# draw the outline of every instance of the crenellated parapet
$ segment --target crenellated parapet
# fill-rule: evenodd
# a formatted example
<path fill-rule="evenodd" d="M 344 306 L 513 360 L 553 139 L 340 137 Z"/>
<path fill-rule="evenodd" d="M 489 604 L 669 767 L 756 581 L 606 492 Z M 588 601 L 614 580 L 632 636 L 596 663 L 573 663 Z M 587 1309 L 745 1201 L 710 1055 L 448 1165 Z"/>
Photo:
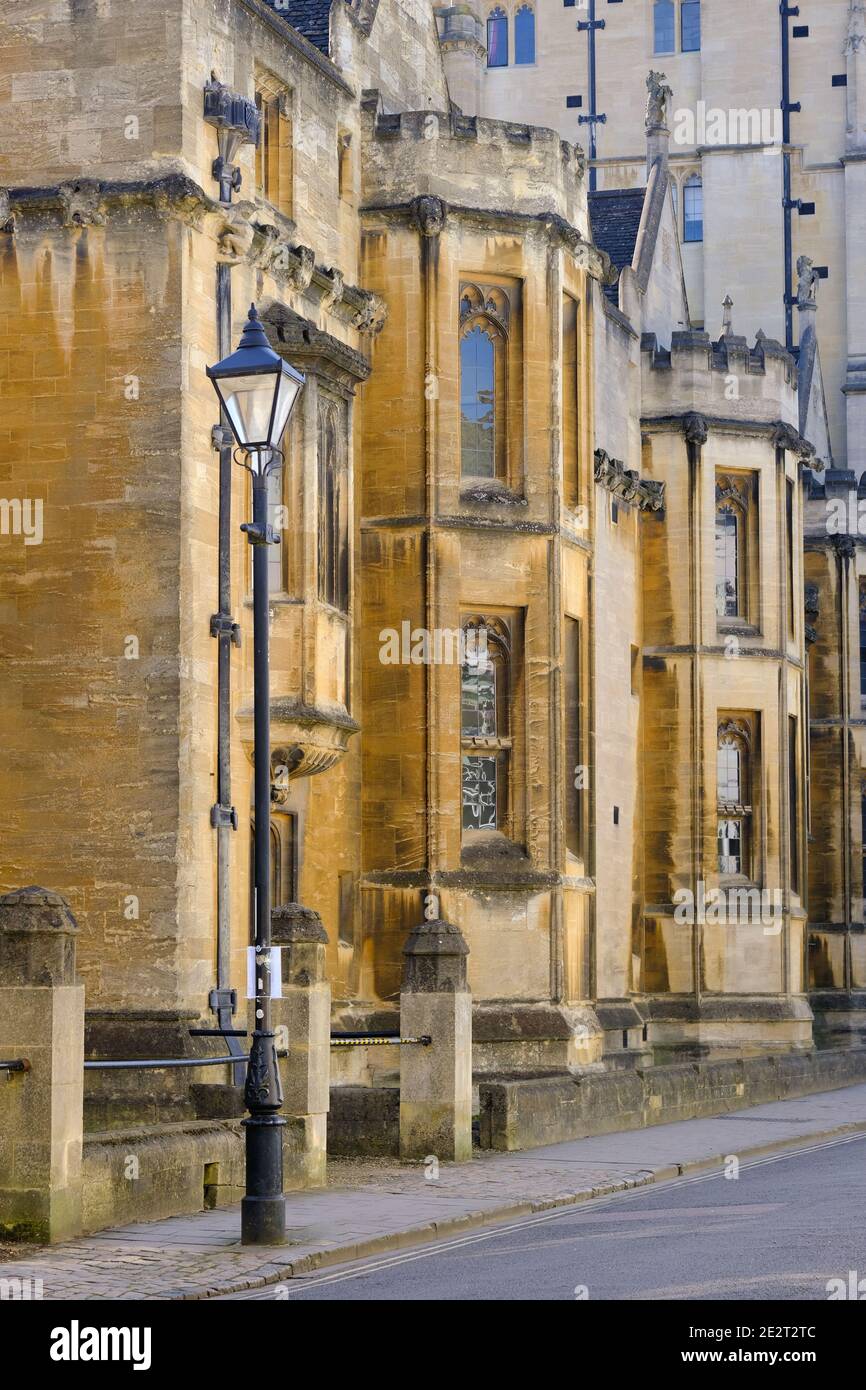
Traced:
<path fill-rule="evenodd" d="M 660 347 L 654 333 L 642 335 L 643 419 L 660 427 L 663 420 L 701 416 L 706 428 L 746 434 L 769 435 L 775 446 L 796 454 L 803 464 L 813 464 L 816 448 L 800 434 L 796 362 L 781 344 L 759 332 L 753 345 L 744 338 L 729 333 L 714 342 L 706 332 L 691 330 L 673 332 L 669 349 Z"/>
<path fill-rule="evenodd" d="M 363 167 L 363 206 L 365 211 L 399 208 L 426 194 L 444 201 L 456 212 L 502 219 L 517 223 L 530 219 L 547 223 L 564 240 L 584 249 L 596 273 L 609 274 L 609 260 L 590 243 L 585 184 L 586 161 L 582 149 L 563 140 L 553 130 L 450 112 L 420 111 L 385 113 L 381 108 L 377 91 L 366 91 L 362 103 L 362 122 L 365 145 Z"/>

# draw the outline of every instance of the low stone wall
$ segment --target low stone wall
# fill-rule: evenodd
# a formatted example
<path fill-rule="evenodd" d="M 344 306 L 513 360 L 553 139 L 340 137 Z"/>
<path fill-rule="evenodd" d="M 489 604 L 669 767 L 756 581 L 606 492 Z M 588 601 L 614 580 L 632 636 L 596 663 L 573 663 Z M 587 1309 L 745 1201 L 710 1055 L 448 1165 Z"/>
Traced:
<path fill-rule="evenodd" d="M 484 1078 L 479 1085 L 481 1147 L 503 1151 L 527 1149 L 571 1139 L 728 1112 L 754 1105 L 841 1087 L 866 1081 L 866 1047 L 831 1051 L 777 1055 L 736 1060 L 651 1067 L 645 1070 L 527 1078 Z"/>
<path fill-rule="evenodd" d="M 244 1195 L 244 1134 L 239 1120 L 206 1120 L 92 1134 L 84 1139 L 83 1230 L 92 1232 L 136 1221 L 154 1220 L 238 1203 Z M 324 1163 L 311 1163 L 307 1122 L 310 1117 L 287 1117 L 283 1141 L 284 1190 L 304 1190 L 325 1184 Z"/>
<path fill-rule="evenodd" d="M 327 1138 L 328 1154 L 336 1156 L 379 1155 L 398 1155 L 400 1147 L 400 1087 L 339 1086 L 331 1088 Z"/>

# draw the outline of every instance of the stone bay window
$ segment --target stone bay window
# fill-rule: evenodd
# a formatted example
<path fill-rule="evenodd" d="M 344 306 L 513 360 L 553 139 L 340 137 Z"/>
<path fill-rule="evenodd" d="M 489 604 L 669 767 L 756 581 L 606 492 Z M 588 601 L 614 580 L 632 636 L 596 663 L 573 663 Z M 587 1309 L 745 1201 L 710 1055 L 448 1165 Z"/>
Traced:
<path fill-rule="evenodd" d="M 285 459 L 269 499 L 272 521 L 281 516 L 280 543 L 271 554 L 271 750 L 290 781 L 327 770 L 340 760 L 358 726 L 352 714 L 351 664 L 351 450 L 354 391 L 370 372 L 367 358 L 276 301 L 261 314 L 272 347 L 299 364 L 306 377 L 304 396 L 284 445 Z M 248 711 L 240 710 L 238 718 L 247 726 Z"/>

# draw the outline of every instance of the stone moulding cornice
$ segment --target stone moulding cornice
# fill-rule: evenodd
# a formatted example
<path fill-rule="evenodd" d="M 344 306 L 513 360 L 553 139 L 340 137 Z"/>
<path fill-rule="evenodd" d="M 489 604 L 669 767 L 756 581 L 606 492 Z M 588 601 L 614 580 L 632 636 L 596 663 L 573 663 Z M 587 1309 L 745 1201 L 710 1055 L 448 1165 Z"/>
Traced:
<path fill-rule="evenodd" d="M 485 227 L 492 223 L 498 228 L 511 231 L 539 230 L 570 254 L 575 264 L 604 285 L 617 283 L 618 273 L 607 254 L 585 239 L 580 231 L 559 214 L 551 210 L 535 213 L 522 213 L 516 210 L 488 209 L 445 201 L 436 195 L 420 195 L 408 202 L 368 204 L 360 210 L 361 217 L 380 217 L 387 220 L 413 223 L 424 236 L 439 235 L 451 217 Z"/>
<path fill-rule="evenodd" d="M 316 366 L 348 395 L 353 394 L 357 383 L 365 381 L 370 376 L 371 368 L 369 358 L 279 302 L 275 301 L 261 311 L 261 319 L 273 347 L 301 365 Z"/>
<path fill-rule="evenodd" d="M 641 511 L 660 512 L 664 511 L 665 483 L 641 478 L 637 471 L 626 469 L 622 461 L 611 457 L 603 449 L 596 449 L 595 454 L 594 480 L 619 500 L 630 505 L 637 505 Z"/>
<path fill-rule="evenodd" d="M 710 429 L 725 434 L 739 434 L 768 438 L 774 446 L 795 453 L 804 467 L 822 469 L 823 465 L 817 460 L 815 447 L 793 426 L 781 421 L 765 421 L 735 417 L 720 417 L 689 411 L 677 414 L 641 417 L 641 430 L 647 433 L 663 433 L 681 430 L 689 442 L 705 443 Z"/>
<path fill-rule="evenodd" d="M 48 219 L 67 229 L 106 225 L 113 215 L 135 208 L 150 208 L 164 218 L 174 218 L 215 241 L 217 261 L 232 264 L 245 264 L 270 273 L 279 284 L 318 300 L 318 304 L 360 332 L 377 334 L 386 322 L 387 310 L 383 297 L 347 283 L 337 267 L 317 265 L 314 249 L 294 242 L 292 223 L 280 226 L 255 220 L 262 211 L 250 200 L 226 205 L 211 197 L 188 175 L 175 171 L 151 180 L 107 181 L 79 178 L 55 186 L 0 188 L 0 231 L 13 235 L 29 223 Z"/>

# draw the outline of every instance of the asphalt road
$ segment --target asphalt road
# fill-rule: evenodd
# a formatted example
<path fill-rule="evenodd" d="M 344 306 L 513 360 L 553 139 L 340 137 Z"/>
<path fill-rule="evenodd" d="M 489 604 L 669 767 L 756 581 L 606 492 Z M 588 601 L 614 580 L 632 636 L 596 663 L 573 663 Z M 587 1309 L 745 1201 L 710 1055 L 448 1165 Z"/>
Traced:
<path fill-rule="evenodd" d="M 339 1301 L 606 1300 L 828 1300 L 828 1280 L 841 1278 L 847 1287 L 851 1270 L 863 1281 L 862 1297 L 866 1297 L 866 1136 L 856 1136 L 741 1165 L 738 1179 L 701 1175 L 552 1212 L 412 1250 L 400 1251 L 288 1281 L 280 1286 L 257 1291 L 246 1298 Z"/>

